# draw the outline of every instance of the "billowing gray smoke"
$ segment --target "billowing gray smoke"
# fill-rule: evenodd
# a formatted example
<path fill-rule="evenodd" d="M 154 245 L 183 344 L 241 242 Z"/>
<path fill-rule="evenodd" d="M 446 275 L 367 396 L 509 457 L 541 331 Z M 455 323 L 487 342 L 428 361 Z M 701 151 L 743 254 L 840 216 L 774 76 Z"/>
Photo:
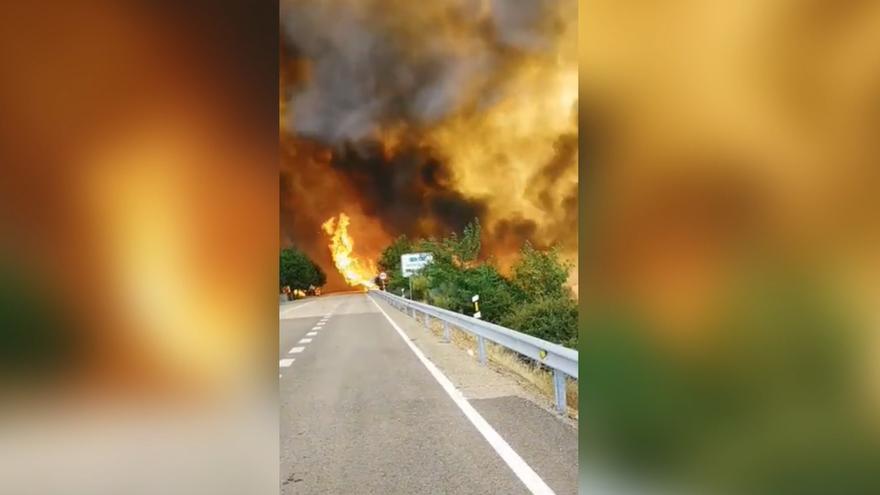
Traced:
<path fill-rule="evenodd" d="M 414 132 L 461 111 L 478 111 L 499 97 L 496 83 L 504 78 L 506 68 L 523 56 L 553 49 L 548 36 L 553 29 L 552 13 L 559 11 L 554 0 L 494 0 L 490 3 L 473 0 L 433 0 L 426 2 L 395 0 L 336 0 L 324 1 L 290 0 L 282 3 L 281 18 L 284 41 L 293 55 L 309 61 L 310 69 L 307 80 L 289 93 L 287 124 L 297 135 L 335 144 L 373 138 L 379 130 L 403 124 Z"/>

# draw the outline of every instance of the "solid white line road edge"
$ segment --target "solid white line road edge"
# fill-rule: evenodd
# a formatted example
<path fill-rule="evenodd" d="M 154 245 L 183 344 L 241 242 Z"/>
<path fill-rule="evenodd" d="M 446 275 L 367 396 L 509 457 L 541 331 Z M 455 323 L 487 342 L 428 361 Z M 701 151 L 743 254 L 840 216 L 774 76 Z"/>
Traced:
<path fill-rule="evenodd" d="M 470 421 L 515 474 L 525 485 L 533 495 L 556 495 L 553 491 L 540 477 L 510 446 L 479 413 L 455 387 L 449 379 L 431 362 L 424 355 L 410 340 L 404 332 L 372 297 L 367 296 L 385 317 L 410 349 Z"/>

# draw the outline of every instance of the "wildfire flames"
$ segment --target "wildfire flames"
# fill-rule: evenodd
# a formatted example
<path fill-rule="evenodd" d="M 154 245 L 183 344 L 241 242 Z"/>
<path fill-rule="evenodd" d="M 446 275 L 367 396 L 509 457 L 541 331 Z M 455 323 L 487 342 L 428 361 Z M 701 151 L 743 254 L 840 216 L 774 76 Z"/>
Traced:
<path fill-rule="evenodd" d="M 482 256 L 495 258 L 503 271 L 512 264 L 525 241 L 542 249 L 554 245 L 572 262 L 577 257 L 578 145 L 577 1 L 573 0 L 545 0 L 538 2 L 474 2 L 470 0 L 407 1 L 403 0 L 283 0 L 281 6 L 280 74 L 281 162 L 281 243 L 298 245 L 325 267 L 330 265 L 320 228 L 327 212 L 345 211 L 352 219 L 361 259 L 373 259 L 399 234 L 414 238 L 440 237 L 460 231 L 477 217 L 482 227 Z M 348 284 L 374 274 L 352 268 L 353 260 L 336 256 L 332 262 L 356 273 L 345 278 Z M 339 287 L 341 281 L 333 276 L 327 285 Z M 309 208 L 301 208 L 303 198 L 308 198 Z M 576 267 L 571 282 L 576 286 Z"/>
<path fill-rule="evenodd" d="M 373 281 L 376 271 L 375 266 L 370 262 L 366 262 L 353 256 L 354 240 L 348 232 L 348 227 L 351 219 L 344 213 L 340 213 L 337 217 L 331 217 L 322 224 L 322 228 L 330 237 L 329 248 L 336 268 L 350 286 L 371 288 L 375 286 Z"/>

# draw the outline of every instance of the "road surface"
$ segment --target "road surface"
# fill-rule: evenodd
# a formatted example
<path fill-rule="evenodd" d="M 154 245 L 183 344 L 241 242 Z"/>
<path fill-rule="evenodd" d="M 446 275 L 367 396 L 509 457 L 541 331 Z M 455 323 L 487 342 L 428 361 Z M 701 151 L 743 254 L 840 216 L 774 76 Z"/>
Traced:
<path fill-rule="evenodd" d="M 577 431 L 552 413 L 519 396 L 469 397 L 451 377 L 490 372 L 469 358 L 455 368 L 474 366 L 474 370 L 446 369 L 431 362 L 430 334 L 407 316 L 362 292 L 313 298 L 280 305 L 279 375 L 281 407 L 280 472 L 282 494 L 482 494 L 577 493 Z"/>

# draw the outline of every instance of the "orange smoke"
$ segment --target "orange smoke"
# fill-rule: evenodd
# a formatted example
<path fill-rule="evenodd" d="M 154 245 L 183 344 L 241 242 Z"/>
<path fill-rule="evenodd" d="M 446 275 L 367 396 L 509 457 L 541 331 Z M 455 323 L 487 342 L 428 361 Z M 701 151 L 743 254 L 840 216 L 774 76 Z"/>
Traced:
<path fill-rule="evenodd" d="M 351 220 L 345 213 L 341 213 L 336 217 L 331 217 L 322 224 L 322 228 L 330 237 L 329 248 L 336 268 L 350 286 L 355 287 L 364 287 L 368 288 L 375 287 L 374 280 L 376 269 L 372 262 L 359 259 L 352 255 L 354 248 L 354 241 L 347 231 Z"/>

